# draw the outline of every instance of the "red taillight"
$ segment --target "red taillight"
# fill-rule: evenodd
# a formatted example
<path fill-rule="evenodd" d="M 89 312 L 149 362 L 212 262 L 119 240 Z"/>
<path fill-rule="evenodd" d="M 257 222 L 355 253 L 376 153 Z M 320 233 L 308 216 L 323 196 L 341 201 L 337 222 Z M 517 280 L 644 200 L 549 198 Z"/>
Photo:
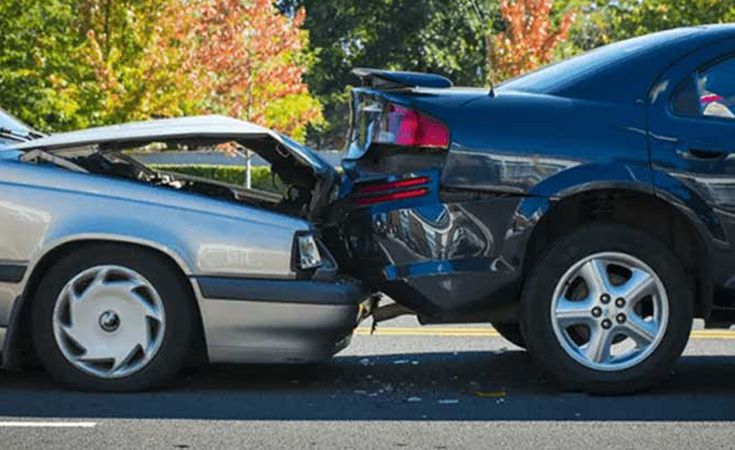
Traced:
<path fill-rule="evenodd" d="M 377 143 L 414 147 L 435 148 L 449 148 L 449 130 L 443 123 L 438 120 L 412 109 L 389 103 L 382 119 L 378 130 L 375 134 L 373 141 Z"/>
<path fill-rule="evenodd" d="M 361 194 L 365 194 L 405 188 L 421 185 L 429 182 L 429 177 L 421 177 L 419 178 L 415 178 L 391 182 L 371 184 L 365 186 L 359 187 L 359 191 Z"/>
<path fill-rule="evenodd" d="M 432 180 L 428 177 L 413 178 L 388 182 L 373 183 L 357 187 L 358 195 L 365 195 L 356 199 L 356 204 L 359 206 L 369 205 L 391 201 L 414 198 L 424 196 L 430 192 L 428 188 L 424 186 Z M 371 195 L 371 194 L 387 192 L 381 195 Z M 400 189 L 413 188 L 413 189 L 402 190 Z"/>
<path fill-rule="evenodd" d="M 355 202 L 359 206 L 369 205 L 391 201 L 407 199 L 419 197 L 428 194 L 429 190 L 425 188 L 420 189 L 416 189 L 375 196 L 359 198 Z"/>

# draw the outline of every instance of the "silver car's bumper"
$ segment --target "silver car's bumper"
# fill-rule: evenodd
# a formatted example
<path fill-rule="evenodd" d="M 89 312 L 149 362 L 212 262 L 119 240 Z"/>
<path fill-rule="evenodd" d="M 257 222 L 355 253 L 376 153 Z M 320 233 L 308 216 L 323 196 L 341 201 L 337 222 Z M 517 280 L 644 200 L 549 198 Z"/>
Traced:
<path fill-rule="evenodd" d="M 330 282 L 287 280 L 261 280 L 207 277 L 192 278 L 195 290 L 200 298 L 200 304 L 209 358 L 210 362 L 297 363 L 322 360 L 328 358 L 348 345 L 354 329 L 363 317 L 364 306 L 371 294 L 359 282 L 345 280 Z"/>

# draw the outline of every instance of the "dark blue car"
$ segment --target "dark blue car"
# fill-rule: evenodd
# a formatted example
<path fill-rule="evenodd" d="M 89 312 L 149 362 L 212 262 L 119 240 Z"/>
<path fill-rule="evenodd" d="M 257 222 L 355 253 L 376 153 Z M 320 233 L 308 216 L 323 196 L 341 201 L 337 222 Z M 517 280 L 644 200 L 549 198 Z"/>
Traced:
<path fill-rule="evenodd" d="M 378 318 L 414 311 L 423 323 L 491 323 L 508 339 L 528 349 L 543 369 L 568 388 L 607 394 L 645 389 L 670 370 L 687 344 L 693 317 L 703 318 L 709 327 L 730 327 L 735 317 L 735 25 L 676 29 L 617 43 L 513 79 L 491 90 L 452 87 L 451 81 L 436 75 L 356 69 L 363 86 L 353 90 L 349 155 L 343 166 L 349 182 L 343 186 L 338 210 L 345 211 L 341 226 L 329 234 L 343 265 L 403 306 L 375 309 Z"/>

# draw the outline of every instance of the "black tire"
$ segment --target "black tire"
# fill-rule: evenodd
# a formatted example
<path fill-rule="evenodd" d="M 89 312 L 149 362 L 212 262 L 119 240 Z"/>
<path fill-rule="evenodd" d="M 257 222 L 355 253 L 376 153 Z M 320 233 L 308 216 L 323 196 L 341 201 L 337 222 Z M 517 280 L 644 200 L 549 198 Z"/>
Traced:
<path fill-rule="evenodd" d="M 528 348 L 532 356 L 541 368 L 566 389 L 606 395 L 630 393 L 648 388 L 664 376 L 668 375 L 687 344 L 691 329 L 693 312 L 693 296 L 686 282 L 687 277 L 678 260 L 663 243 L 647 234 L 630 227 L 619 225 L 590 225 L 572 232 L 554 243 L 542 254 L 525 283 L 522 296 L 521 324 Z M 572 358 L 563 348 L 553 329 L 551 314 L 552 298 L 557 284 L 572 265 L 586 257 L 601 252 L 618 252 L 630 255 L 642 261 L 656 273 L 664 286 L 668 300 L 669 314 L 668 324 L 660 342 L 653 352 L 634 366 L 619 370 L 607 371 L 593 369 Z"/>
<path fill-rule="evenodd" d="M 495 322 L 491 324 L 495 330 L 505 339 L 515 345 L 526 350 L 526 343 L 519 323 L 507 322 Z"/>
<path fill-rule="evenodd" d="M 32 331 L 34 347 L 41 362 L 49 373 L 60 382 L 80 390 L 121 392 L 147 390 L 158 386 L 167 381 L 179 372 L 192 345 L 193 326 L 196 311 L 193 298 L 179 273 L 166 259 L 154 252 L 133 246 L 113 244 L 96 244 L 84 247 L 59 259 L 42 278 L 33 299 L 32 310 Z M 64 286 L 78 274 L 87 269 L 102 265 L 115 265 L 131 269 L 146 278 L 157 291 L 165 310 L 165 327 L 160 347 L 154 357 L 138 371 L 120 378 L 103 378 L 83 371 L 71 364 L 62 353 L 54 335 L 52 322 L 55 303 Z"/>

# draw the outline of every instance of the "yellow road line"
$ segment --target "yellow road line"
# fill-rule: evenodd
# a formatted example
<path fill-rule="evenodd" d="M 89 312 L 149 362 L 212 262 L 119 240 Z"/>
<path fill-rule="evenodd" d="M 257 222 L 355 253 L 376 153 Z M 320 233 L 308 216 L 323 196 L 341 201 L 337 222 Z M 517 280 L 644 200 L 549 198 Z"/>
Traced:
<path fill-rule="evenodd" d="M 379 327 L 374 334 L 380 336 L 427 336 L 470 337 L 500 337 L 500 334 L 492 328 L 455 328 L 443 327 L 439 328 L 423 327 Z M 691 334 L 691 339 L 735 339 L 735 330 L 694 330 Z M 370 327 L 358 327 L 355 334 L 361 336 L 370 335 Z"/>

